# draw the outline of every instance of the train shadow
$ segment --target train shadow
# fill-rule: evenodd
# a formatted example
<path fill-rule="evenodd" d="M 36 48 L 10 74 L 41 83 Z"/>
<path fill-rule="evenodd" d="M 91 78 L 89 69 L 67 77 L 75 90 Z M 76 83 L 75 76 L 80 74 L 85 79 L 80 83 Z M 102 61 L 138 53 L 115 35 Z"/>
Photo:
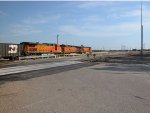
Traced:
<path fill-rule="evenodd" d="M 98 70 L 104 70 L 108 71 L 121 72 L 135 72 L 136 74 L 140 72 L 150 72 L 150 67 L 148 66 L 141 66 L 143 65 L 137 66 L 137 64 L 134 68 L 134 66 L 125 65 L 127 66 L 123 65 L 110 66 L 112 65 L 106 67 L 100 68 L 93 68 L 91 69 Z"/>
<path fill-rule="evenodd" d="M 108 71 L 119 72 L 118 74 L 120 74 L 120 72 L 129 72 L 135 73 L 138 74 L 136 73 L 146 72 L 150 72 L 150 56 L 149 58 L 145 57 L 141 58 L 139 57 L 131 56 L 129 57 L 122 57 L 116 58 L 118 57 L 114 58 L 111 58 L 111 61 L 108 63 L 107 64 L 105 67 L 101 68 L 93 68 L 91 69 L 98 70 L 103 70 Z"/>

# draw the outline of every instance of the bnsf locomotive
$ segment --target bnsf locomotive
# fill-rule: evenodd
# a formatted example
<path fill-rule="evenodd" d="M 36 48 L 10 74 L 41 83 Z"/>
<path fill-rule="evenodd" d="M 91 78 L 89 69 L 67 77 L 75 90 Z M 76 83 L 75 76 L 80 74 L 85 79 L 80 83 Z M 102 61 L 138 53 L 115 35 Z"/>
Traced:
<path fill-rule="evenodd" d="M 10 58 L 8 59 L 12 60 L 19 57 L 20 56 L 38 55 L 46 54 L 46 53 L 63 54 L 77 53 L 81 53 L 92 52 L 92 51 L 91 47 L 77 46 L 67 45 L 63 44 L 61 45 L 57 44 L 41 43 L 24 42 L 23 42 L 19 44 L 5 43 L 0 43 L 0 58 Z"/>

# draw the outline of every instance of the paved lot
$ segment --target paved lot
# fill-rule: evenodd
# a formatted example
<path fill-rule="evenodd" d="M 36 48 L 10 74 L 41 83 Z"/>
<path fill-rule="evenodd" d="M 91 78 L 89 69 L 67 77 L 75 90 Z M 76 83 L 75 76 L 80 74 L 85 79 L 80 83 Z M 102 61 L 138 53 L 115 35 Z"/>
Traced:
<path fill-rule="evenodd" d="M 70 66 L 66 66 L 56 67 L 49 69 L 45 69 L 37 71 L 27 72 L 1 77 L 0 86 L 0 113 L 150 113 L 150 64 L 136 64 L 128 63 L 102 63 L 95 65 L 91 63 L 74 64 Z"/>

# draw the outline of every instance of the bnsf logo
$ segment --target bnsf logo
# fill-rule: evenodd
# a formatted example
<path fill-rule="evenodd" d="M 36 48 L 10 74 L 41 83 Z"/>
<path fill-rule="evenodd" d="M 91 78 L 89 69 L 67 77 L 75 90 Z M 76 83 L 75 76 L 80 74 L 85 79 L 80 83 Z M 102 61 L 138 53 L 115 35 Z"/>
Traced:
<path fill-rule="evenodd" d="M 18 46 L 16 45 L 9 45 L 9 49 L 8 53 L 17 53 Z"/>

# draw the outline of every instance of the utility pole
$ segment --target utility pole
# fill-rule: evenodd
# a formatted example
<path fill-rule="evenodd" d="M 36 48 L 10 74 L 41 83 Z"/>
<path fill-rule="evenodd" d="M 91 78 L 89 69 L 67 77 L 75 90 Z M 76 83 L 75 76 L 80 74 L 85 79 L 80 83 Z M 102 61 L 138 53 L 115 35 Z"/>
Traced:
<path fill-rule="evenodd" d="M 58 44 L 58 40 L 59 34 L 57 34 L 57 46 Z"/>
<path fill-rule="evenodd" d="M 143 54 L 143 31 L 142 18 L 142 1 L 141 3 L 141 57 Z"/>

